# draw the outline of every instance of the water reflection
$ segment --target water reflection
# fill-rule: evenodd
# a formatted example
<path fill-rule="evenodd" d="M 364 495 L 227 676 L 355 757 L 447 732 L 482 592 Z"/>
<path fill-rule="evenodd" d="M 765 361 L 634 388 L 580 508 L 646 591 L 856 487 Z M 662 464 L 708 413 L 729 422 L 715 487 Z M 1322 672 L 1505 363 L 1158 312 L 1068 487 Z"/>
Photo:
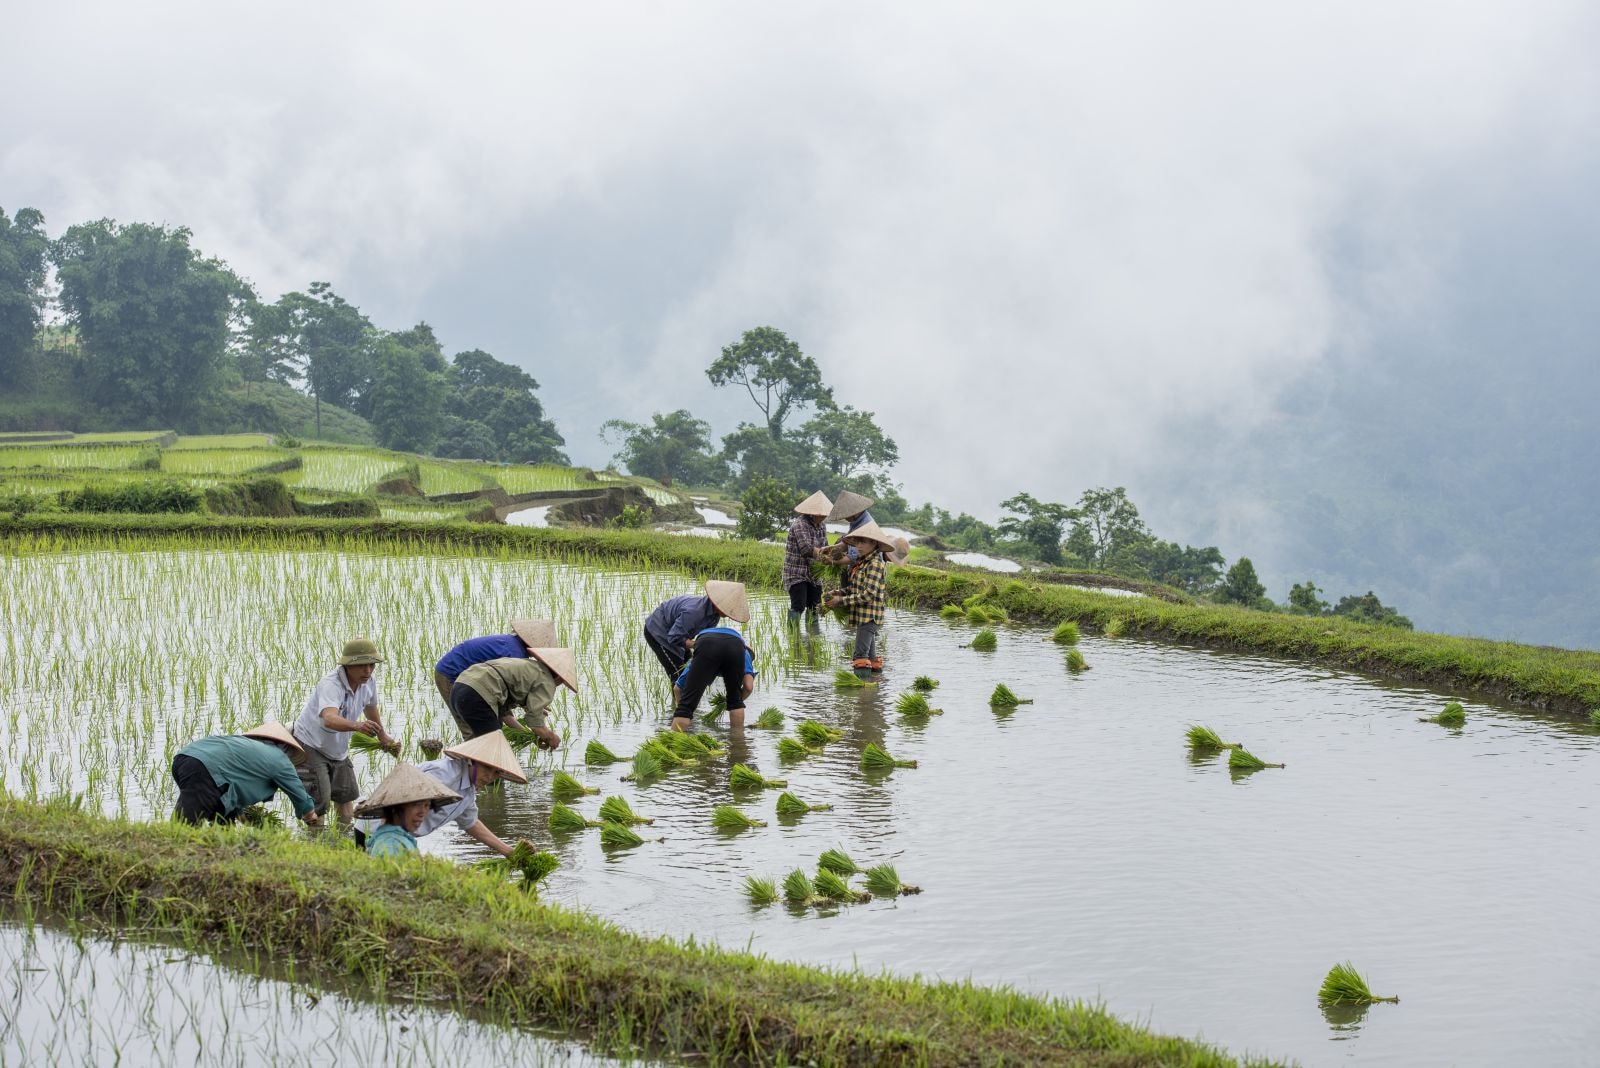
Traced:
<path fill-rule="evenodd" d="M 1332 1033 L 1331 1040 L 1338 1041 L 1346 1041 L 1356 1038 L 1371 1008 L 1369 1004 L 1340 1002 L 1334 1003 L 1319 1001 L 1319 1008 Z"/>

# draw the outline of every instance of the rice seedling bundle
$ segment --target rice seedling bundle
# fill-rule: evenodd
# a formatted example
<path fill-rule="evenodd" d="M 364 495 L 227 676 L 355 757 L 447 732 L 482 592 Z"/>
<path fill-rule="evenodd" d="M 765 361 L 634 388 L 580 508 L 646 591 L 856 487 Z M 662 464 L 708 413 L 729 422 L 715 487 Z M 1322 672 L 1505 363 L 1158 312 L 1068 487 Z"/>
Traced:
<path fill-rule="evenodd" d="M 599 788 L 591 788 L 586 786 L 569 773 L 557 770 L 552 778 L 550 791 L 551 796 L 563 800 L 568 800 L 600 792 Z"/>
<path fill-rule="evenodd" d="M 798 816 L 814 811 L 827 811 L 832 809 L 832 804 L 809 804 L 792 792 L 785 791 L 779 795 L 776 804 L 776 812 L 782 816 Z"/>
<path fill-rule="evenodd" d="M 841 875 L 848 876 L 861 873 L 863 869 L 840 848 L 832 848 L 821 854 L 818 863 L 820 869 L 831 871 Z"/>
<path fill-rule="evenodd" d="M 914 717 L 925 717 L 929 715 L 929 704 L 927 698 L 921 693 L 913 691 L 900 694 L 896 702 L 896 710 L 899 714 Z"/>
<path fill-rule="evenodd" d="M 814 720 L 803 720 L 796 727 L 796 734 L 806 745 L 821 746 L 843 738 L 844 733 L 841 729 L 830 727 Z"/>
<path fill-rule="evenodd" d="M 532 730 L 522 727 L 503 727 L 502 732 L 514 751 L 520 752 L 537 742 L 537 737 Z"/>
<path fill-rule="evenodd" d="M 1114 617 L 1106 623 L 1103 632 L 1105 637 L 1112 638 L 1119 638 L 1124 635 L 1126 628 L 1126 620 L 1122 617 Z"/>
<path fill-rule="evenodd" d="M 632 759 L 632 771 L 624 777 L 624 781 L 633 781 L 643 783 L 664 773 L 666 768 L 655 751 L 642 747 L 634 755 Z"/>
<path fill-rule="evenodd" d="M 863 771 L 886 771 L 901 767 L 916 768 L 918 763 L 914 760 L 897 760 L 884 749 L 875 743 L 869 743 L 862 752 L 860 764 Z"/>
<path fill-rule="evenodd" d="M 712 693 L 709 698 L 709 710 L 708 717 L 718 715 L 726 711 L 727 703 L 727 699 L 725 693 Z"/>
<path fill-rule="evenodd" d="M 747 789 L 782 788 L 787 786 L 787 780 L 767 779 L 758 772 L 741 763 L 735 763 L 730 771 L 729 780 L 730 787 L 734 789 Z"/>
<path fill-rule="evenodd" d="M 350 736 L 351 748 L 366 752 L 384 752 L 398 757 L 401 747 L 397 741 L 388 746 L 384 746 L 376 736 L 366 734 L 362 732 L 352 732 Z"/>
<path fill-rule="evenodd" d="M 418 747 L 422 754 L 429 760 L 438 758 L 443 748 L 443 740 L 435 738 L 428 738 L 418 741 Z"/>
<path fill-rule="evenodd" d="M 1350 961 L 1333 966 L 1321 985 L 1318 996 L 1319 1001 L 1328 1004 L 1370 1004 L 1378 1002 L 1399 1002 L 1398 996 L 1377 996 L 1372 993 L 1367 982 L 1354 968 Z"/>
<path fill-rule="evenodd" d="M 991 628 L 985 627 L 976 633 L 970 643 L 970 648 L 985 652 L 994 651 L 997 647 L 997 636 Z"/>
<path fill-rule="evenodd" d="M 812 880 L 817 893 L 827 900 L 851 903 L 869 900 L 870 895 L 852 888 L 843 876 L 826 869 L 820 869 Z"/>
<path fill-rule="evenodd" d="M 672 730 L 666 730 L 657 735 L 656 739 L 679 760 L 685 762 L 702 760 L 714 755 L 719 755 L 723 751 L 715 747 L 715 743 L 705 740 L 705 736 Z"/>
<path fill-rule="evenodd" d="M 796 868 L 785 877 L 783 884 L 784 897 L 789 903 L 797 905 L 808 905 L 817 899 L 816 887 L 804 870 Z"/>
<path fill-rule="evenodd" d="M 643 844 L 643 838 L 626 825 L 614 822 L 606 822 L 601 825 L 601 842 L 603 846 L 613 848 L 630 848 Z"/>
<path fill-rule="evenodd" d="M 1282 768 L 1286 765 L 1279 763 L 1267 763 L 1247 751 L 1241 746 L 1231 749 L 1229 759 L 1229 770 L 1252 771 L 1268 768 Z"/>
<path fill-rule="evenodd" d="M 620 795 L 613 795 L 607 797 L 600 807 L 599 812 L 602 821 L 629 825 L 654 823 L 653 818 L 643 817 L 633 810 L 625 798 Z"/>
<path fill-rule="evenodd" d="M 1592 726 L 1600 727 L 1600 708 L 1591 710 L 1589 719 Z"/>
<path fill-rule="evenodd" d="M 1074 621 L 1068 620 L 1060 623 L 1055 629 L 1052 635 L 1052 640 L 1058 644 L 1067 645 L 1076 645 L 1080 637 L 1078 624 Z"/>
<path fill-rule="evenodd" d="M 623 759 L 613 752 L 597 739 L 592 739 L 588 744 L 585 750 L 585 763 L 589 765 L 605 765 L 619 762 Z"/>
<path fill-rule="evenodd" d="M 856 676 L 853 671 L 840 669 L 835 672 L 835 685 L 839 688 L 860 688 L 868 686 L 869 682 Z"/>
<path fill-rule="evenodd" d="M 774 706 L 763 710 L 754 723 L 754 727 L 765 730 L 782 730 L 785 719 L 783 712 L 778 708 Z"/>
<path fill-rule="evenodd" d="M 868 890 L 874 894 L 882 896 L 893 896 L 903 894 L 918 894 L 922 892 L 920 887 L 902 883 L 895 868 L 889 864 L 881 864 L 865 870 L 865 883 Z"/>
<path fill-rule="evenodd" d="M 759 907 L 768 905 L 778 900 L 778 893 L 776 885 L 773 880 L 760 878 L 752 875 L 746 877 L 744 887 L 751 904 Z"/>
<path fill-rule="evenodd" d="M 1020 699 L 1005 683 L 998 683 L 990 696 L 989 703 L 992 708 L 1012 708 L 1020 705 L 1033 703 L 1033 699 Z"/>
<path fill-rule="evenodd" d="M 1066 666 L 1070 673 L 1078 674 L 1090 668 L 1082 654 L 1077 648 L 1070 648 L 1066 655 Z"/>
<path fill-rule="evenodd" d="M 986 609 L 981 605 L 974 605 L 966 610 L 966 620 L 974 625 L 983 626 L 990 622 L 990 618 Z"/>
<path fill-rule="evenodd" d="M 256 828 L 285 829 L 286 825 L 281 814 L 258 804 L 247 807 L 239 812 L 237 818 L 240 823 Z"/>
<path fill-rule="evenodd" d="M 777 750 L 780 761 L 797 761 L 820 752 L 821 747 L 810 747 L 797 739 L 783 736 L 777 743 Z"/>
<path fill-rule="evenodd" d="M 1209 728 L 1201 725 L 1192 725 L 1187 729 L 1186 736 L 1189 748 L 1196 751 L 1230 749 L 1240 749 L 1239 743 L 1226 743 L 1213 731 Z"/>
<path fill-rule="evenodd" d="M 564 803 L 556 802 L 552 807 L 547 823 L 549 830 L 557 834 L 574 833 L 599 825 L 599 823 L 587 820 L 582 814 Z"/>
<path fill-rule="evenodd" d="M 939 686 L 939 681 L 929 676 L 921 675 L 914 678 L 912 686 L 913 690 L 924 694 L 930 693 Z"/>
<path fill-rule="evenodd" d="M 681 757 L 658 736 L 654 736 L 641 744 L 639 752 L 647 752 L 656 759 L 663 768 L 672 768 L 690 761 L 686 758 Z"/>
<path fill-rule="evenodd" d="M 954 604 L 945 604 L 940 609 L 939 615 L 943 618 L 949 620 L 957 620 L 966 618 L 966 612 L 962 607 Z"/>
<path fill-rule="evenodd" d="M 1431 717 L 1422 717 L 1421 722 L 1434 723 L 1451 727 L 1460 727 L 1464 725 L 1467 717 L 1463 706 L 1458 702 L 1449 702 L 1438 715 Z"/>
<path fill-rule="evenodd" d="M 720 830 L 737 832 L 767 826 L 766 822 L 754 819 L 733 805 L 718 805 L 713 809 L 712 818 L 713 825 Z"/>

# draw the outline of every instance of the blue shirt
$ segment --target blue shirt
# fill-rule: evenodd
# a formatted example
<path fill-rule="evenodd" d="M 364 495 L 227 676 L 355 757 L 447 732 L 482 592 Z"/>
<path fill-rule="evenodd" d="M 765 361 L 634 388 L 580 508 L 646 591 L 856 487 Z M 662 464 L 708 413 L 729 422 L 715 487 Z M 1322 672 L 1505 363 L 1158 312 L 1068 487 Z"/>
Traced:
<path fill-rule="evenodd" d="M 686 653 L 685 641 L 691 636 L 720 623 L 722 616 L 709 597 L 702 595 L 681 595 L 670 599 L 658 606 L 646 620 L 645 629 L 649 635 L 675 653 Z"/>
<path fill-rule="evenodd" d="M 252 805 L 269 801 L 279 789 L 290 798 L 297 816 L 303 816 L 316 806 L 306 791 L 290 758 L 275 743 L 242 736 L 218 735 L 199 739 L 181 748 L 178 752 L 202 763 L 221 790 L 224 813 L 231 816 Z"/>
<path fill-rule="evenodd" d="M 698 646 L 698 637 L 710 634 L 720 634 L 733 636 L 743 641 L 743 635 L 738 631 L 730 627 L 718 626 L 700 631 L 696 636 Z M 757 674 L 753 664 L 753 656 L 749 646 L 744 644 L 744 674 L 752 676 Z M 685 684 L 692 662 L 692 658 L 690 663 L 686 663 L 675 680 L 675 685 L 681 687 Z"/>
<path fill-rule="evenodd" d="M 516 634 L 505 634 L 472 638 L 458 644 L 448 651 L 436 664 L 435 671 L 453 680 L 469 667 L 490 660 L 504 658 L 527 658 L 528 648 Z"/>
<path fill-rule="evenodd" d="M 373 857 L 400 856 L 418 852 L 416 838 L 401 825 L 384 822 L 366 837 L 366 852 Z"/>

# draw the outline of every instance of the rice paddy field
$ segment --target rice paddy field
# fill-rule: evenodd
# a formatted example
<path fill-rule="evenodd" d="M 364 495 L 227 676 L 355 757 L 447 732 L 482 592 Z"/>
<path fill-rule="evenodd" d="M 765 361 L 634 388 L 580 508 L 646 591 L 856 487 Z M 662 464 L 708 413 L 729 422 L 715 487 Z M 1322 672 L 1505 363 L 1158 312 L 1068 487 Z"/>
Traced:
<path fill-rule="evenodd" d="M 158 451 L 154 445 L 121 444 L 89 445 L 14 445 L 0 446 L 0 469 L 15 468 L 33 468 L 51 471 L 62 471 L 84 469 L 122 470 L 147 465 L 158 457 Z"/>
<path fill-rule="evenodd" d="M 993 652 L 969 649 L 978 623 L 892 610 L 879 685 L 839 687 L 848 635 L 830 620 L 814 636 L 785 630 L 786 600 L 752 590 L 751 638 L 760 674 L 744 731 L 711 716 L 699 727 L 723 752 L 632 782 L 630 757 L 666 721 L 667 680 L 638 636 L 643 618 L 660 599 L 698 587 L 687 574 L 621 572 L 573 562 L 439 552 L 315 552 L 266 547 L 256 551 L 26 552 L 0 557 L 0 723 L 9 742 L 0 758 L 5 790 L 32 799 L 73 793 L 104 813 L 162 819 L 173 801 L 170 755 L 191 738 L 294 715 L 346 636 L 369 634 L 390 658 L 378 677 L 389 728 L 412 749 L 424 735 L 453 736 L 431 680 L 432 662 L 458 639 L 503 631 L 510 617 L 549 615 L 578 654 L 583 693 L 559 697 L 551 721 L 567 741 L 554 755 L 525 751 L 534 782 L 481 795 L 481 816 L 502 838 L 529 838 L 561 859 L 541 894 L 643 933 L 694 937 L 787 960 L 1011 986 L 1023 991 L 1100 1000 L 1117 1015 L 1249 1055 L 1307 1064 L 1586 1064 L 1600 1041 L 1600 979 L 1592 967 L 1600 920 L 1591 903 L 1600 730 L 1572 721 L 1464 700 L 1464 726 L 1420 722 L 1460 696 L 1385 685 L 1328 669 L 1089 635 L 1064 648 L 1046 630 L 996 623 Z M 782 886 L 796 868 L 819 894 L 818 861 L 834 849 L 863 869 L 887 863 L 921 894 L 880 893 L 867 902 L 785 904 Z M 586 823 L 615 795 L 643 818 L 636 845 L 594 827 L 554 833 L 551 785 L 558 770 L 601 792 L 563 800 Z M 1331 966 L 1349 960 L 1396 1004 L 1322 1006 L 1316 994 Z M 1227 750 L 1190 751 L 1185 732 L 1198 723 L 1272 767 L 1245 771 Z M 424 839 L 424 850 L 467 862 L 487 854 L 452 827 Z M 924 716 L 905 698 L 919 676 L 935 681 Z M 376 785 L 390 758 L 357 756 L 364 785 Z M 746 890 L 750 877 L 771 882 L 779 901 L 757 905 Z M 613 765 L 584 763 L 591 740 L 625 759 Z M 735 786 L 734 765 L 785 786 Z M 828 809 L 780 815 L 782 793 Z M 901 765 L 863 770 L 870 746 Z M 773 729 L 752 725 L 768 706 L 784 716 Z"/>

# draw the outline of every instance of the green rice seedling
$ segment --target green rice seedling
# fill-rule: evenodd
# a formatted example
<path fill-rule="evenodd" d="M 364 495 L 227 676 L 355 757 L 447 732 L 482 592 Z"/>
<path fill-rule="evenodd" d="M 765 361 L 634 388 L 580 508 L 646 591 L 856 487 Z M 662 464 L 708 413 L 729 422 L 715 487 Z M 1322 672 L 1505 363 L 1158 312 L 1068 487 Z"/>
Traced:
<path fill-rule="evenodd" d="M 585 763 L 589 765 L 605 765 L 619 762 L 623 759 L 612 751 L 597 739 L 592 739 L 588 744 L 585 750 Z"/>
<path fill-rule="evenodd" d="M 643 844 L 643 838 L 625 824 L 611 822 L 606 822 L 601 825 L 601 840 L 602 846 L 612 848 L 630 848 Z"/>
<path fill-rule="evenodd" d="M 870 894 L 851 888 L 845 878 L 835 872 L 825 869 L 820 869 L 813 879 L 813 884 L 818 894 L 827 900 L 852 903 L 870 900 Z"/>
<path fill-rule="evenodd" d="M 534 732 L 523 727 L 503 727 L 502 732 L 514 751 L 520 752 L 536 744 L 538 739 Z"/>
<path fill-rule="evenodd" d="M 835 671 L 835 686 L 842 689 L 861 688 L 869 685 L 868 680 L 858 678 L 853 671 L 841 669 Z"/>
<path fill-rule="evenodd" d="M 1197 751 L 1231 749 L 1240 749 L 1240 743 L 1226 743 L 1213 731 L 1209 728 L 1201 725 L 1192 725 L 1187 729 L 1186 736 L 1188 745 L 1191 750 Z"/>
<path fill-rule="evenodd" d="M 815 811 L 828 811 L 834 807 L 830 804 L 809 804 L 792 792 L 785 791 L 779 795 L 776 804 L 776 811 L 781 816 L 798 816 Z"/>
<path fill-rule="evenodd" d="M 547 823 L 550 832 L 560 834 L 575 833 L 591 827 L 600 826 L 598 822 L 588 820 L 578 811 L 563 803 L 556 802 L 552 807 Z"/>
<path fill-rule="evenodd" d="M 754 724 L 755 728 L 766 730 L 782 730 L 786 718 L 779 708 L 774 706 L 764 709 Z"/>
<path fill-rule="evenodd" d="M 921 693 L 913 691 L 900 694 L 896 702 L 896 710 L 899 714 L 914 717 L 925 717 L 929 715 L 930 708 L 927 698 Z"/>
<path fill-rule="evenodd" d="M 895 868 L 889 864 L 881 864 L 865 870 L 865 883 L 868 890 L 874 894 L 881 896 L 894 896 L 904 894 L 918 894 L 922 892 L 920 887 L 902 883 Z"/>
<path fill-rule="evenodd" d="M 713 809 L 712 818 L 713 825 L 719 830 L 737 832 L 767 826 L 766 822 L 754 819 L 733 805 L 718 805 Z"/>
<path fill-rule="evenodd" d="M 1103 632 L 1104 636 L 1108 638 L 1119 638 L 1123 636 L 1126 630 L 1126 620 L 1122 617 L 1114 617 L 1105 624 Z"/>
<path fill-rule="evenodd" d="M 1589 719 L 1591 726 L 1600 727 L 1600 708 L 1591 710 Z"/>
<path fill-rule="evenodd" d="M 918 763 L 914 760 L 898 760 L 893 757 L 884 749 L 875 743 L 869 743 L 862 752 L 860 764 L 863 771 L 889 771 L 899 767 L 916 768 Z"/>
<path fill-rule="evenodd" d="M 613 795 L 607 797 L 600 807 L 599 812 L 602 821 L 630 825 L 643 824 L 648 825 L 654 822 L 653 818 L 643 817 L 633 810 L 625 798 L 620 795 Z"/>
<path fill-rule="evenodd" d="M 859 874 L 864 870 L 840 848 L 831 848 L 820 855 L 818 863 L 820 869 L 831 871 L 844 876 Z"/>
<path fill-rule="evenodd" d="M 995 651 L 998 643 L 996 634 L 991 628 L 985 627 L 974 635 L 968 646 L 974 650 L 985 652 Z"/>
<path fill-rule="evenodd" d="M 1011 621 L 1008 612 L 1003 608 L 998 605 L 984 605 L 988 623 L 1005 623 Z"/>
<path fill-rule="evenodd" d="M 1350 962 L 1333 965 L 1319 989 L 1318 1000 L 1326 1004 L 1370 1004 L 1378 1002 L 1399 1002 L 1398 996 L 1377 996 L 1372 993 L 1366 979 L 1358 973 Z"/>
<path fill-rule="evenodd" d="M 730 787 L 734 789 L 747 789 L 782 788 L 788 785 L 786 780 L 772 779 L 767 779 L 758 772 L 741 763 L 735 763 L 730 771 L 729 780 Z"/>
<path fill-rule="evenodd" d="M 1077 648 L 1070 648 L 1066 654 L 1066 666 L 1070 673 L 1077 674 L 1090 668 L 1082 654 Z"/>
<path fill-rule="evenodd" d="M 992 693 L 989 702 L 991 708 L 1013 708 L 1019 705 L 1033 703 L 1033 699 L 1020 699 L 1005 683 L 998 683 Z"/>
<path fill-rule="evenodd" d="M 1279 763 L 1267 763 L 1245 750 L 1241 745 L 1231 750 L 1229 758 L 1229 769 L 1235 771 L 1254 771 L 1269 768 L 1282 768 L 1287 765 Z"/>
<path fill-rule="evenodd" d="M 780 760 L 788 762 L 798 761 L 822 751 L 820 747 L 809 747 L 796 738 L 782 737 L 777 743 L 777 751 Z"/>
<path fill-rule="evenodd" d="M 807 745 L 820 746 L 843 739 L 844 734 L 843 730 L 836 728 L 830 727 L 817 721 L 808 719 L 800 722 L 796 727 L 796 735 Z"/>
<path fill-rule="evenodd" d="M 671 768 L 690 762 L 689 758 L 680 757 L 661 737 L 657 736 L 649 739 L 642 743 L 639 751 L 651 754 L 663 768 Z"/>
<path fill-rule="evenodd" d="M 1430 717 L 1421 717 L 1421 722 L 1433 723 L 1458 728 L 1464 725 L 1467 717 L 1463 706 L 1458 702 L 1449 702 L 1438 715 Z"/>
<path fill-rule="evenodd" d="M 803 906 L 808 905 L 817 900 L 816 886 L 804 870 L 798 868 L 791 871 L 785 878 L 783 884 L 783 895 L 790 904 Z"/>
<path fill-rule="evenodd" d="M 397 741 L 386 747 L 380 741 L 377 737 L 360 732 L 352 732 L 350 736 L 351 748 L 365 752 L 384 752 L 398 757 L 401 747 Z"/>
<path fill-rule="evenodd" d="M 752 875 L 746 877 L 744 887 L 747 895 L 752 905 L 759 907 L 771 904 L 778 899 L 778 890 L 773 880 L 761 878 Z"/>
<path fill-rule="evenodd" d="M 939 686 L 939 681 L 927 675 L 920 675 L 913 680 L 912 687 L 915 691 L 926 694 L 931 692 Z"/>
<path fill-rule="evenodd" d="M 966 618 L 966 612 L 962 607 L 954 604 L 945 604 L 940 609 L 939 615 L 943 618 L 949 620 L 958 620 Z"/>
<path fill-rule="evenodd" d="M 725 693 L 714 693 L 710 695 L 708 700 L 709 706 L 709 710 L 708 717 L 720 714 L 726 711 L 727 705 L 727 699 Z"/>
<path fill-rule="evenodd" d="M 588 795 L 600 793 L 600 789 L 587 787 L 569 773 L 557 770 L 552 778 L 550 790 L 551 796 L 563 800 L 569 800 Z"/>
<path fill-rule="evenodd" d="M 1080 637 L 1078 624 L 1070 619 L 1059 623 L 1052 635 L 1052 640 L 1058 644 L 1067 645 L 1076 645 Z"/>
<path fill-rule="evenodd" d="M 624 777 L 624 781 L 646 782 L 663 774 L 668 767 L 662 763 L 657 751 L 642 746 L 632 757 L 632 771 Z"/>
<path fill-rule="evenodd" d="M 666 730 L 657 735 L 656 739 L 679 760 L 685 762 L 702 760 L 714 755 L 720 755 L 723 751 L 717 748 L 714 742 L 703 740 L 706 736 L 672 730 Z"/>
<path fill-rule="evenodd" d="M 424 738 L 417 743 L 420 751 L 428 760 L 437 759 L 442 751 L 444 743 L 440 738 Z"/>
<path fill-rule="evenodd" d="M 251 827 L 276 829 L 280 830 L 285 829 L 286 825 L 281 814 L 258 804 L 247 807 L 239 812 L 237 818 L 239 822 Z"/>
<path fill-rule="evenodd" d="M 967 621 L 973 625 L 982 626 L 990 622 L 990 617 L 988 612 L 984 606 L 980 604 L 976 604 L 967 609 L 966 614 Z"/>

